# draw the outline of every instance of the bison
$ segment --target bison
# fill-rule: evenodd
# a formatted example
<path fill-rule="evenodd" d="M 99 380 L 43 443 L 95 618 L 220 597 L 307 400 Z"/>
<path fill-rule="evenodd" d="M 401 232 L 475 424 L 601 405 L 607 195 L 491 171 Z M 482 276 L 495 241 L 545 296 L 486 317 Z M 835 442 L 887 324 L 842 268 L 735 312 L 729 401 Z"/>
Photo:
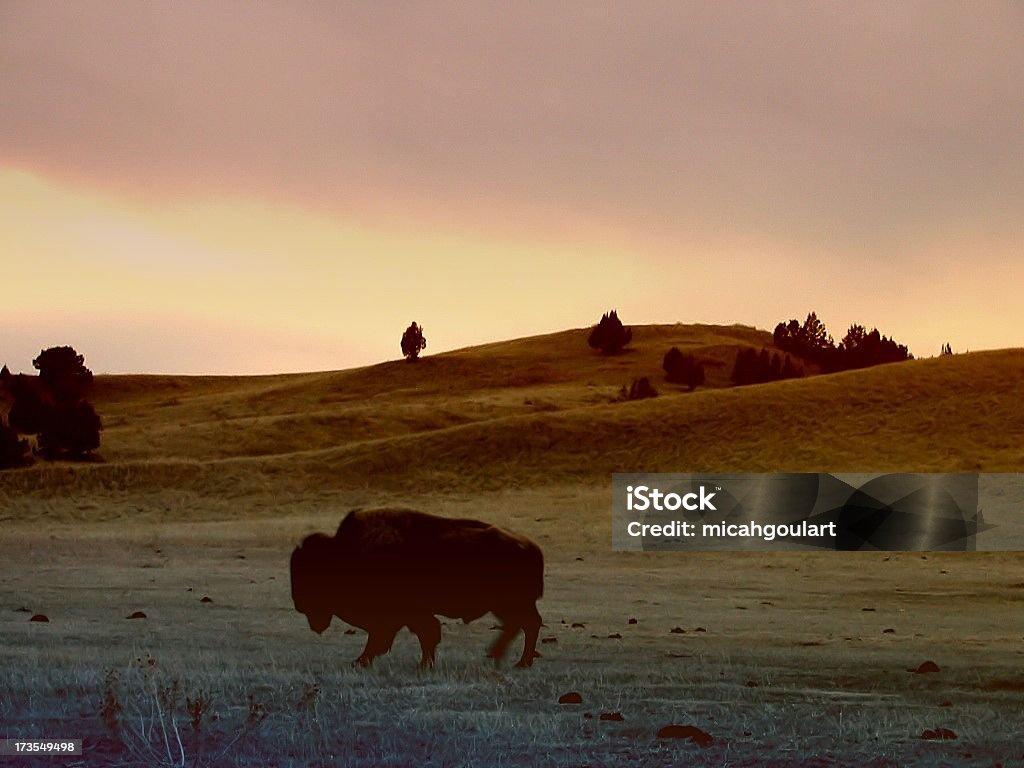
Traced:
<path fill-rule="evenodd" d="M 501 632 L 486 654 L 499 664 L 519 630 L 525 631 L 524 649 L 517 667 L 531 667 L 542 620 L 535 603 L 543 594 L 543 554 L 538 546 L 524 537 L 479 520 L 441 517 L 408 509 L 356 510 L 347 513 L 333 537 L 318 532 L 306 537 L 291 555 L 291 588 L 295 609 L 307 617 L 310 628 L 318 634 L 327 630 L 334 616 L 369 633 L 366 646 L 354 664 L 369 666 L 374 658 L 389 651 L 399 630 L 406 626 L 418 637 L 422 651 L 421 667 L 432 667 L 441 632 L 437 614 L 468 623 L 491 611 L 501 622 Z"/>

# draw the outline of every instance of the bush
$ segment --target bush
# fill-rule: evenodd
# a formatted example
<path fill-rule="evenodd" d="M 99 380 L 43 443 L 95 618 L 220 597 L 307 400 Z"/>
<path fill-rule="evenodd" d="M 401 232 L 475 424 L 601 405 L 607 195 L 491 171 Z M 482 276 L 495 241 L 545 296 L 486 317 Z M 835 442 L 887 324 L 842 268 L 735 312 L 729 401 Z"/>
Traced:
<path fill-rule="evenodd" d="M 653 387 L 647 377 L 642 377 L 638 379 L 634 379 L 628 389 L 624 386 L 620 389 L 619 400 L 626 401 L 640 400 L 657 397 L 658 393 Z"/>
<path fill-rule="evenodd" d="M 401 341 L 401 349 L 404 356 L 409 362 L 414 362 L 418 359 L 420 352 L 427 347 L 427 341 L 423 333 L 422 327 L 418 326 L 416 322 L 412 322 L 403 334 Z"/>
<path fill-rule="evenodd" d="M 624 327 L 617 315 L 617 311 L 613 310 L 604 314 L 598 324 L 593 327 L 588 338 L 588 344 L 591 348 L 599 349 L 605 354 L 614 354 L 619 352 L 632 340 L 632 333 L 630 328 Z"/>
<path fill-rule="evenodd" d="M 687 386 L 690 392 L 705 382 L 704 366 L 693 355 L 683 354 L 677 347 L 672 347 L 665 355 L 663 359 L 663 368 L 666 374 L 666 381 Z"/>

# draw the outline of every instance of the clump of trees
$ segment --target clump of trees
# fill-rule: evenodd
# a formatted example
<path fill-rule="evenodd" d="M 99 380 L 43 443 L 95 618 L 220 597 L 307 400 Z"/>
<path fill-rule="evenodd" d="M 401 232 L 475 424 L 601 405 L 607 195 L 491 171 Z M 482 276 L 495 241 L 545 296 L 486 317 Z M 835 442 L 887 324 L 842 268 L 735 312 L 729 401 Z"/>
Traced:
<path fill-rule="evenodd" d="M 8 427 L 20 442 L 19 435 L 36 435 L 36 453 L 48 459 L 63 458 L 77 460 L 89 458 L 100 445 L 101 419 L 88 399 L 93 383 L 93 374 L 85 365 L 84 357 L 68 346 L 46 348 L 32 362 L 39 376 L 20 374 L 12 375 L 6 365 L 0 372 L 0 383 L 13 399 L 8 418 Z"/>
<path fill-rule="evenodd" d="M 600 349 L 603 354 L 616 354 L 629 344 L 632 339 L 632 329 L 624 326 L 618 317 L 616 309 L 604 314 L 598 324 L 593 327 L 588 338 L 588 344 L 591 348 Z"/>
<path fill-rule="evenodd" d="M 942 349 L 941 354 L 943 356 L 950 356 L 954 354 L 950 343 L 947 342 L 942 345 Z"/>
<path fill-rule="evenodd" d="M 773 334 L 774 344 L 780 349 L 817 364 L 825 372 L 836 372 L 913 359 L 907 347 L 880 333 L 876 327 L 869 331 L 861 324 L 851 325 L 847 333 L 837 346 L 816 313 L 810 312 L 802 324 L 795 319 L 777 325 Z"/>
<path fill-rule="evenodd" d="M 705 373 L 704 366 L 692 354 L 684 354 L 676 347 L 672 347 L 665 355 L 663 359 L 663 368 L 668 382 L 684 385 L 691 391 L 705 382 Z"/>
<path fill-rule="evenodd" d="M 401 339 L 401 349 L 404 356 L 409 362 L 414 362 L 419 358 L 420 352 L 426 348 L 427 344 L 427 340 L 423 333 L 423 328 L 419 326 L 416 322 L 412 322 L 410 326 L 405 330 Z"/>
<path fill-rule="evenodd" d="M 788 353 L 783 360 L 777 352 L 773 354 L 766 349 L 757 350 L 753 348 L 744 348 L 737 353 L 731 375 L 731 381 L 737 385 L 746 385 L 802 377 L 804 373 L 802 368 L 795 365 Z"/>
<path fill-rule="evenodd" d="M 657 392 L 646 376 L 633 380 L 628 388 L 624 385 L 621 387 L 618 399 L 622 401 L 630 401 L 646 399 L 659 396 Z"/>

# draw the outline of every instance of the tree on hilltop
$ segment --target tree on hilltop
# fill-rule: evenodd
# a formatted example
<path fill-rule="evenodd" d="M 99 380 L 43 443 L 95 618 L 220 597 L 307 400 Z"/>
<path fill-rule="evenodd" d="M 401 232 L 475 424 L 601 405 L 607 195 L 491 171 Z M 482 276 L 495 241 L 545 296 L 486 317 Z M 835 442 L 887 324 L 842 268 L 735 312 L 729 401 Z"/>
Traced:
<path fill-rule="evenodd" d="M 423 328 L 418 326 L 416 322 L 412 322 L 410 326 L 404 331 L 401 341 L 401 349 L 404 356 L 409 362 L 415 362 L 419 357 L 421 351 L 426 348 L 427 344 L 426 338 L 423 334 Z"/>
<path fill-rule="evenodd" d="M 603 354 L 614 354 L 620 352 L 632 339 L 632 329 L 624 326 L 618 317 L 616 309 L 604 314 L 598 324 L 593 327 L 588 338 L 588 345 L 592 348 L 601 350 Z"/>

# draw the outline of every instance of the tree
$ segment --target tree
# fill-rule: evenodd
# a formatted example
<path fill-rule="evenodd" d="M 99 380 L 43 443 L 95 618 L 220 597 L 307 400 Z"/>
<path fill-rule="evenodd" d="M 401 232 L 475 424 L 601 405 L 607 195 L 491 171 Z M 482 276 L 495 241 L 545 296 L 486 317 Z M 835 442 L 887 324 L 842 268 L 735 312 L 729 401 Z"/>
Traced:
<path fill-rule="evenodd" d="M 33 367 L 38 370 L 40 381 L 56 401 L 65 403 L 76 402 L 83 399 L 90 391 L 93 381 L 93 374 L 84 364 L 84 357 L 69 346 L 46 348 L 33 360 Z"/>
<path fill-rule="evenodd" d="M 46 458 L 51 459 L 63 457 L 75 459 L 82 459 L 99 447 L 102 424 L 92 405 L 84 400 L 76 403 L 60 405 L 50 411 L 49 418 L 39 437 L 39 451 Z"/>
<path fill-rule="evenodd" d="M 834 341 L 824 325 L 814 312 L 809 312 L 802 325 L 795 319 L 777 325 L 773 334 L 773 342 L 777 348 L 815 362 L 825 368 L 830 367 L 835 349 Z"/>
<path fill-rule="evenodd" d="M 426 338 L 423 334 L 423 328 L 419 326 L 413 321 L 403 334 L 401 341 L 401 349 L 404 356 L 409 362 L 415 362 L 418 358 L 421 351 L 426 348 L 427 344 Z"/>
<path fill-rule="evenodd" d="M 84 357 L 69 346 L 45 348 L 33 361 L 33 365 L 39 372 L 39 376 L 13 375 L 5 367 L 0 372 L 0 381 L 13 396 L 13 403 L 8 417 L 11 427 L 19 434 L 38 434 L 38 450 L 44 457 L 52 459 L 64 457 L 81 460 L 99 447 L 102 421 L 86 398 L 93 384 L 93 373 L 84 365 Z"/>
<path fill-rule="evenodd" d="M 834 343 L 824 324 L 820 321 L 815 312 L 810 312 L 807 316 L 801 329 L 801 333 L 805 346 L 812 352 L 820 352 L 834 347 Z"/>
<path fill-rule="evenodd" d="M 943 344 L 941 353 L 943 356 L 947 356 L 954 355 L 950 344 L 948 342 Z"/>
<path fill-rule="evenodd" d="M 632 333 L 630 328 L 624 327 L 617 315 L 617 311 L 613 310 L 604 314 L 598 324 L 593 327 L 588 338 L 588 344 L 591 348 L 599 349 L 605 354 L 614 354 L 619 352 L 632 340 Z"/>

